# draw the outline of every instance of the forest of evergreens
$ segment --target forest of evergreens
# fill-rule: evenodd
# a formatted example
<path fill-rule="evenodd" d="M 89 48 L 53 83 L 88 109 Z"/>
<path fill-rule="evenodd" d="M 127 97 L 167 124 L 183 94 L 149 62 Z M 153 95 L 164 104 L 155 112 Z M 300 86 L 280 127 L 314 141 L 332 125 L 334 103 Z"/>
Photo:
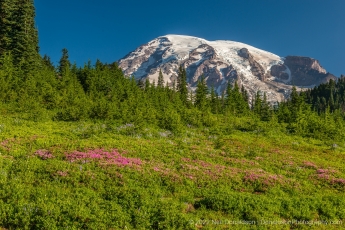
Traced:
<path fill-rule="evenodd" d="M 240 89 L 235 81 L 234 85 L 229 83 L 226 91 L 221 95 L 217 95 L 214 89 L 207 88 L 205 81 L 200 81 L 195 92 L 190 92 L 187 88 L 185 69 L 180 68 L 178 80 L 175 87 L 168 87 L 162 79 L 157 84 L 135 79 L 129 76 L 124 76 L 116 63 L 104 64 L 98 61 L 94 64 L 88 63 L 81 67 L 70 63 L 68 59 L 68 52 L 65 48 L 58 66 L 54 66 L 46 55 L 42 59 L 37 55 L 33 65 L 17 64 L 11 50 L 2 53 L 0 60 L 0 95 L 3 113 L 13 114 L 37 121 L 46 119 L 64 121 L 95 120 L 111 120 L 121 123 L 132 123 L 139 127 L 150 125 L 177 132 L 188 126 L 199 127 L 221 126 L 224 121 L 231 122 L 231 117 L 237 116 L 246 117 L 252 124 L 251 130 L 257 129 L 258 121 L 269 122 L 275 122 L 277 126 L 286 127 L 287 132 L 298 135 L 330 139 L 341 139 L 345 136 L 343 128 L 344 122 L 344 78 L 340 78 L 337 82 L 331 81 L 308 91 L 298 92 L 293 88 L 290 99 L 272 106 L 267 102 L 265 94 L 258 93 L 249 101 L 248 94 L 244 88 Z"/>

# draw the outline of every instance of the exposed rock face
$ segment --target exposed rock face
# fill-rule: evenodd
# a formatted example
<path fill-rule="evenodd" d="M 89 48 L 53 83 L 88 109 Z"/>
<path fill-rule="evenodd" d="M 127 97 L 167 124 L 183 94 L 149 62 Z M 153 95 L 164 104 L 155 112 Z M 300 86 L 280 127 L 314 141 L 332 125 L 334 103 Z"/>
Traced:
<path fill-rule="evenodd" d="M 286 99 L 291 91 L 292 85 L 304 87 L 317 85 L 321 83 L 335 78 L 332 74 L 326 73 L 317 60 L 309 58 L 290 56 L 284 59 L 274 54 L 256 48 L 243 43 L 228 41 L 209 41 L 199 38 L 187 36 L 175 35 L 166 35 L 155 39 L 148 43 L 139 47 L 117 62 L 127 76 L 134 75 L 136 79 L 141 79 L 146 78 L 157 83 L 159 70 L 162 71 L 165 82 L 171 85 L 177 78 L 179 65 L 183 65 L 186 68 L 188 84 L 191 90 L 194 90 L 200 77 L 204 76 L 209 87 L 214 87 L 219 95 L 225 90 L 228 82 L 234 83 L 236 80 L 239 85 L 243 85 L 248 92 L 250 96 L 254 96 L 258 90 L 266 92 L 268 100 L 272 102 L 280 101 Z"/>
<path fill-rule="evenodd" d="M 226 81 L 232 80 L 233 82 L 237 77 L 237 73 L 235 69 L 230 65 L 218 59 L 218 57 L 214 48 L 206 44 L 203 44 L 190 51 L 189 58 L 184 61 L 183 64 L 186 69 L 188 76 L 188 82 L 191 87 L 196 87 L 198 81 L 203 75 L 206 79 L 207 85 L 217 87 L 215 88 L 220 88 L 220 92 L 224 90 L 226 86 L 222 85 L 223 79 Z"/>
<path fill-rule="evenodd" d="M 331 79 L 335 80 L 337 78 L 331 74 L 326 72 L 326 70 L 322 67 L 318 61 L 312 58 L 307 57 L 293 56 L 287 56 L 284 61 L 284 63 L 279 65 L 275 65 L 271 67 L 271 75 L 284 82 L 288 80 L 289 83 L 300 86 L 310 86 L 318 85 L 325 82 L 329 81 Z M 289 69 L 289 71 L 286 70 Z"/>
<path fill-rule="evenodd" d="M 263 67 L 258 63 L 250 53 L 247 48 L 243 48 L 239 50 L 238 53 L 239 56 L 244 58 L 248 60 L 250 64 L 251 68 L 251 71 L 253 75 L 258 77 L 261 81 L 265 81 L 265 71 Z"/>
<path fill-rule="evenodd" d="M 291 56 L 287 56 L 284 61 L 284 65 L 285 64 L 291 68 L 295 67 L 296 68 L 300 68 L 311 69 L 315 70 L 320 73 L 326 73 L 326 70 L 320 65 L 319 61 L 309 57 Z"/>
<path fill-rule="evenodd" d="M 285 71 L 287 71 L 287 67 L 286 66 L 282 64 L 277 64 L 279 65 L 275 65 L 271 67 L 271 75 L 276 77 L 280 80 L 283 81 L 287 81 L 289 78 L 289 74 Z"/>
<path fill-rule="evenodd" d="M 135 72 L 139 72 L 143 71 L 144 72 L 148 72 L 152 71 L 153 68 L 157 68 L 161 63 L 165 49 L 167 49 L 169 45 L 168 40 L 163 37 L 159 39 L 162 49 L 157 52 L 156 48 L 152 46 L 149 46 L 152 44 L 152 40 L 151 42 L 136 49 L 134 52 L 130 53 L 121 60 L 120 67 L 124 72 L 124 74 L 128 75 L 128 76 L 133 74 Z M 133 59 L 129 58 L 133 54 L 138 56 L 137 57 Z M 168 68 L 164 69 L 169 72 Z M 139 69 L 136 67 L 140 66 L 140 68 Z M 143 54 L 141 55 L 137 55 L 138 54 Z M 145 65 L 141 64 L 145 63 Z"/>

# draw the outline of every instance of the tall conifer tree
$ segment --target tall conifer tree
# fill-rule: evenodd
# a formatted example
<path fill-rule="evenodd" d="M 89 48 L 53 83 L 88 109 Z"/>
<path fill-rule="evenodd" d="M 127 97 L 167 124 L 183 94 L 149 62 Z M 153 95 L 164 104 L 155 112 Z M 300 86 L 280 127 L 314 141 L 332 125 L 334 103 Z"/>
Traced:
<path fill-rule="evenodd" d="M 229 80 L 227 86 L 226 90 L 225 107 L 226 112 L 229 112 L 233 113 L 234 111 L 234 106 L 235 108 L 234 104 L 233 89 L 232 85 Z"/>
<path fill-rule="evenodd" d="M 11 51 L 12 46 L 13 42 L 12 43 L 13 36 L 12 38 L 13 32 L 13 26 L 15 23 L 13 16 L 15 7 L 16 4 L 14 0 L 1 0 L 0 3 L 0 56 L 2 56 L 7 52 Z"/>
<path fill-rule="evenodd" d="M 58 70 L 60 74 L 61 75 L 63 76 L 65 71 L 70 68 L 71 64 L 69 60 L 69 56 L 68 51 L 65 47 L 63 50 L 62 48 L 62 55 L 60 59 L 59 64 Z"/>
<path fill-rule="evenodd" d="M 14 65 L 19 65 L 27 71 L 35 66 L 38 62 L 39 58 L 38 33 L 35 27 L 35 10 L 33 0 L 1 0 L 0 3 L 0 55 L 6 52 L 11 52 L 13 56 Z"/>
<path fill-rule="evenodd" d="M 147 77 L 145 80 L 145 91 L 149 91 L 150 87 L 150 85 L 151 85 L 149 80 Z"/>
<path fill-rule="evenodd" d="M 156 85 L 160 88 L 164 88 L 164 80 L 163 75 L 161 69 L 159 72 L 158 81 L 158 85 Z"/>
<path fill-rule="evenodd" d="M 261 96 L 261 92 L 259 91 L 258 90 L 255 96 L 253 108 L 254 113 L 260 116 L 261 116 L 262 102 L 263 101 Z"/>
<path fill-rule="evenodd" d="M 177 90 L 180 94 L 180 96 L 181 100 L 184 105 L 187 105 L 188 92 L 187 83 L 187 76 L 186 71 L 182 65 L 179 68 L 178 76 L 177 81 Z"/>
<path fill-rule="evenodd" d="M 211 108 L 213 113 L 218 114 L 220 110 L 220 102 L 219 97 L 214 87 L 212 86 L 210 94 L 210 98 Z"/>
<path fill-rule="evenodd" d="M 204 111 L 206 108 L 208 103 L 207 102 L 207 98 L 208 90 L 204 76 L 202 76 L 200 80 L 198 82 L 195 95 L 195 106 L 201 110 Z"/>
<path fill-rule="evenodd" d="M 267 100 L 267 96 L 265 91 L 263 98 L 261 106 L 261 112 L 260 110 L 261 115 L 260 113 L 261 120 L 265 121 L 269 121 L 271 118 L 271 114 L 270 105 Z"/>

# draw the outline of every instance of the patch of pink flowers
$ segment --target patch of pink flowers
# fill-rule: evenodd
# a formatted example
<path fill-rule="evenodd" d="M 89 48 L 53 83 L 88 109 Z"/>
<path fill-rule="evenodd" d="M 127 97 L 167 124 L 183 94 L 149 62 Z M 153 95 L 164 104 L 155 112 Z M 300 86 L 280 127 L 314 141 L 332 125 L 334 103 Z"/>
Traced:
<path fill-rule="evenodd" d="M 306 161 L 306 163 L 305 161 L 303 165 L 308 168 L 318 168 L 317 165 L 313 164 L 315 163 L 309 162 Z"/>
<path fill-rule="evenodd" d="M 333 184 L 345 185 L 345 179 L 339 178 L 335 178 L 333 174 L 338 172 L 336 170 L 326 169 L 319 169 L 315 172 L 317 173 L 317 177 L 320 179 L 328 181 L 328 183 Z"/>
<path fill-rule="evenodd" d="M 253 182 L 258 180 L 259 179 L 263 177 L 263 175 L 252 173 L 247 173 L 244 178 L 244 180 Z"/>
<path fill-rule="evenodd" d="M 127 158 L 122 156 L 117 149 L 114 149 L 110 151 L 106 151 L 103 149 L 90 149 L 85 152 L 75 151 L 74 152 L 65 154 L 66 155 L 66 159 L 71 162 L 81 161 L 85 162 L 92 161 L 97 161 L 103 164 L 122 166 L 129 166 L 142 165 L 142 163 L 141 159 L 137 158 Z"/>
<path fill-rule="evenodd" d="M 54 158 L 54 157 L 48 150 L 40 149 L 41 150 L 37 150 L 34 154 L 44 160 Z"/>
<path fill-rule="evenodd" d="M 281 175 L 271 175 L 264 173 L 260 171 L 261 172 L 247 172 L 245 176 L 244 175 L 244 180 L 250 182 L 260 182 L 267 185 L 271 185 L 281 181 L 283 178 L 283 176 Z"/>
<path fill-rule="evenodd" d="M 330 180 L 328 179 L 330 179 L 330 175 L 326 173 L 321 173 L 316 176 L 320 179 Z"/>
<path fill-rule="evenodd" d="M 326 169 L 318 169 L 317 172 L 317 174 L 321 174 L 328 173 L 328 170 Z"/>
<path fill-rule="evenodd" d="M 324 179 L 329 180 L 331 178 L 331 174 L 338 172 L 336 170 L 324 169 L 317 169 L 316 174 L 317 172 L 317 177 L 321 179 Z"/>
<path fill-rule="evenodd" d="M 330 173 L 336 173 L 337 171 L 336 170 L 328 169 L 318 169 L 317 172 L 317 174 Z"/>
<path fill-rule="evenodd" d="M 332 182 L 338 184 L 344 185 L 345 187 L 345 179 L 339 178 L 337 179 L 333 179 Z"/>

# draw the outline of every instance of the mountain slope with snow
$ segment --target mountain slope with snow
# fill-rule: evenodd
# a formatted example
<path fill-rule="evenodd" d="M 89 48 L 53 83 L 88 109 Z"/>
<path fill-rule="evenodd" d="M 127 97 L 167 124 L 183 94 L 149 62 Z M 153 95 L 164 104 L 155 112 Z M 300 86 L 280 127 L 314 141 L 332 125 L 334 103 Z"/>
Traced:
<path fill-rule="evenodd" d="M 228 41 L 221 40 L 215 41 L 208 41 L 204 39 L 195 37 L 178 35 L 165 35 L 157 38 L 144 45 L 139 47 L 118 62 L 126 75 L 132 75 L 137 79 L 143 79 L 148 78 L 152 82 L 158 82 L 158 76 L 160 69 L 164 77 L 164 81 L 170 85 L 177 79 L 179 65 L 183 65 L 186 68 L 189 88 L 194 90 L 199 79 L 204 76 L 209 87 L 214 87 L 220 95 L 225 89 L 228 82 L 234 83 L 236 80 L 240 86 L 244 86 L 250 95 L 254 95 L 259 90 L 266 93 L 269 101 L 280 101 L 284 99 L 289 95 L 292 85 L 298 83 L 298 87 L 310 87 L 321 83 L 335 77 L 324 70 L 315 59 L 295 56 L 283 58 L 271 53 L 240 42 Z"/>

